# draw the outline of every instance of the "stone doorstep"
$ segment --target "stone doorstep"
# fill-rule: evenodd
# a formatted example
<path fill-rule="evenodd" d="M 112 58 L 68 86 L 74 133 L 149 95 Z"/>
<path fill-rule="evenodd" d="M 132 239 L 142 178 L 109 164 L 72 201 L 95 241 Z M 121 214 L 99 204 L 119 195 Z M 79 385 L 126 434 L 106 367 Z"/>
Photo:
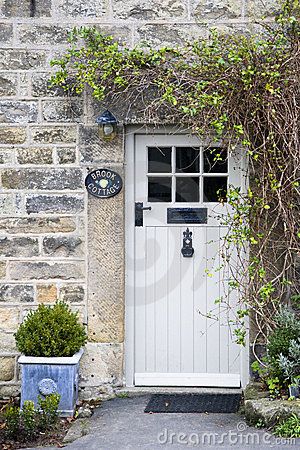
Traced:
<path fill-rule="evenodd" d="M 198 387 L 126 387 L 116 388 L 115 391 L 116 396 L 124 394 L 128 394 L 129 397 L 132 397 L 140 395 L 162 394 L 185 394 L 189 393 L 200 394 L 212 393 L 225 394 L 242 394 L 243 391 L 242 388 L 230 388 Z"/>

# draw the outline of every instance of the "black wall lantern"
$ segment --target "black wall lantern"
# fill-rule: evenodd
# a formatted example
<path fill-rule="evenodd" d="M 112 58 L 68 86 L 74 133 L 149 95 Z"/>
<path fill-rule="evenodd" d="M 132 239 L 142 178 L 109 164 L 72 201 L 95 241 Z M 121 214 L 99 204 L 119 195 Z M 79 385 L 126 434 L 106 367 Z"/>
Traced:
<path fill-rule="evenodd" d="M 99 133 L 101 138 L 105 140 L 111 140 L 116 136 L 117 132 L 117 120 L 115 117 L 109 110 L 105 110 L 101 115 L 96 118 L 96 122 L 99 126 Z"/>

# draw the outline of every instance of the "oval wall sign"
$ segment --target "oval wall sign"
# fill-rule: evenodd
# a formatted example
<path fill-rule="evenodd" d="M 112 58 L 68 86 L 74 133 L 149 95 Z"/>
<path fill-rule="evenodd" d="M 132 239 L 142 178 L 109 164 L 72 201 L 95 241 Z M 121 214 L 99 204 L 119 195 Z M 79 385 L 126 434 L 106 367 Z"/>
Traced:
<path fill-rule="evenodd" d="M 119 174 L 109 169 L 100 168 L 93 171 L 88 174 L 85 180 L 85 185 L 88 192 L 92 195 L 99 198 L 106 198 L 114 196 L 120 192 L 122 188 L 122 180 Z"/>

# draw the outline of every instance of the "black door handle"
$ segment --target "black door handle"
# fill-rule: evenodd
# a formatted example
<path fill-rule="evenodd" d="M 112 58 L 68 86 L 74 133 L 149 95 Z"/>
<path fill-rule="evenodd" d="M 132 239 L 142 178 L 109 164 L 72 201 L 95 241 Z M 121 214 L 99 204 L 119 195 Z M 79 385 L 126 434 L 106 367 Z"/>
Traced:
<path fill-rule="evenodd" d="M 145 207 L 143 206 L 143 202 L 136 202 L 135 205 L 135 226 L 143 226 L 143 211 L 146 210 L 151 210 L 152 208 L 151 206 Z"/>

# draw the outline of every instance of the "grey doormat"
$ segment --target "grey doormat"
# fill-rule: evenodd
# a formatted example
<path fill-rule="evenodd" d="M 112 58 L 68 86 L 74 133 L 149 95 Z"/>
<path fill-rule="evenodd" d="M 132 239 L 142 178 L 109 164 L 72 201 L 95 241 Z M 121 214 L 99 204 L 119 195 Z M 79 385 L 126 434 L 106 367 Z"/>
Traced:
<path fill-rule="evenodd" d="M 212 393 L 198 394 L 188 393 L 190 394 L 156 394 L 152 395 L 144 411 L 146 413 L 206 413 L 234 413 L 238 411 L 241 401 L 241 394 L 216 394 Z"/>

